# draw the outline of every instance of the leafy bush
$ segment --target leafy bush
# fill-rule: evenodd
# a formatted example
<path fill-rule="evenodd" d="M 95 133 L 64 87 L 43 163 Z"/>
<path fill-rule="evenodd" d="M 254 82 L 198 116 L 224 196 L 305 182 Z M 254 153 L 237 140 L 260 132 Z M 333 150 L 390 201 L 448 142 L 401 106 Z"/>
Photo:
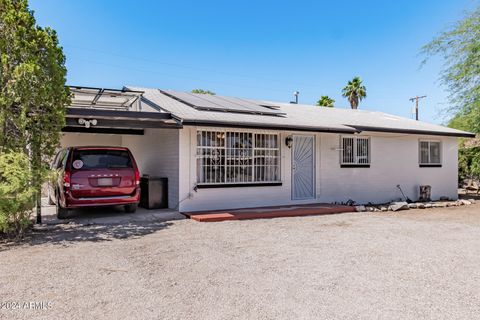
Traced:
<path fill-rule="evenodd" d="M 0 232 L 18 237 L 22 237 L 25 231 L 31 223 L 30 218 L 34 204 L 34 197 L 35 191 L 31 184 L 32 176 L 29 167 L 29 158 L 22 152 L 12 152 L 0 153 Z"/>
<path fill-rule="evenodd" d="M 461 185 L 465 179 L 471 179 L 480 180 L 480 147 L 470 148 L 463 148 L 460 145 L 459 152 L 459 181 Z"/>

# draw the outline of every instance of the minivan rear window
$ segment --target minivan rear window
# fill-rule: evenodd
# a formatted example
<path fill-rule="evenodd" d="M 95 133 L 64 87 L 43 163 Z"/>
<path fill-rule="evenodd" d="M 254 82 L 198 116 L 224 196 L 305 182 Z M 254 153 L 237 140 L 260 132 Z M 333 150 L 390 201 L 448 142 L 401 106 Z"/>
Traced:
<path fill-rule="evenodd" d="M 101 169 L 110 168 L 133 168 L 132 162 L 128 151 L 124 150 L 113 150 L 91 149 L 84 150 L 75 150 L 73 154 L 72 163 L 72 167 L 77 170 Z"/>

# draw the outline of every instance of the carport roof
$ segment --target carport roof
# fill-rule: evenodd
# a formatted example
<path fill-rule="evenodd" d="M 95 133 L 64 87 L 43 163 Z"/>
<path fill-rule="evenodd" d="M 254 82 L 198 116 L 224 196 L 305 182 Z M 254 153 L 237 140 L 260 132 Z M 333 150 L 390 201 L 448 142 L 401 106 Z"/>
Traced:
<path fill-rule="evenodd" d="M 118 110 L 127 110 L 132 107 L 133 104 L 136 103 L 143 93 L 144 91 L 120 89 L 113 89 L 89 87 L 69 86 L 70 91 L 72 95 L 72 102 L 70 106 L 71 107 L 92 108 Z"/>
<path fill-rule="evenodd" d="M 170 112 L 173 118 L 178 119 L 184 125 L 222 126 L 252 128 L 274 129 L 346 133 L 352 133 L 364 131 L 385 132 L 430 135 L 462 137 L 474 137 L 475 135 L 471 133 L 442 126 L 414 120 L 375 111 L 329 108 L 307 105 L 242 99 L 257 104 L 275 105 L 283 115 L 279 116 L 237 113 L 221 111 L 206 111 L 196 109 L 163 93 L 158 89 L 127 86 L 128 90 L 143 91 L 140 103 L 161 112 Z"/>
<path fill-rule="evenodd" d="M 72 93 L 72 104 L 67 108 L 66 115 L 66 126 L 62 131 L 71 132 L 112 133 L 122 133 L 141 134 L 145 128 L 157 128 L 161 127 L 178 128 L 182 127 L 178 120 L 174 119 L 170 112 L 161 112 L 146 105 L 143 109 L 140 100 L 144 91 L 138 90 L 131 90 L 124 88 L 120 90 L 88 87 L 83 87 L 71 86 L 70 90 Z"/>

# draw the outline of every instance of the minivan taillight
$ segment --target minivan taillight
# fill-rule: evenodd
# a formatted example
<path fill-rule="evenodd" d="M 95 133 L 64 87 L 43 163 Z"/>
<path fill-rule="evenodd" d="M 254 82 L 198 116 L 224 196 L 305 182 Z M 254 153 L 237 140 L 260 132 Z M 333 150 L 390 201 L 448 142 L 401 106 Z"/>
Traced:
<path fill-rule="evenodd" d="M 138 169 L 136 167 L 135 172 L 135 182 L 137 186 L 140 185 L 140 173 Z"/>
<path fill-rule="evenodd" d="M 69 171 L 65 171 L 64 173 L 64 177 L 63 181 L 64 183 L 63 184 L 65 188 L 70 188 L 71 182 L 71 175 Z"/>

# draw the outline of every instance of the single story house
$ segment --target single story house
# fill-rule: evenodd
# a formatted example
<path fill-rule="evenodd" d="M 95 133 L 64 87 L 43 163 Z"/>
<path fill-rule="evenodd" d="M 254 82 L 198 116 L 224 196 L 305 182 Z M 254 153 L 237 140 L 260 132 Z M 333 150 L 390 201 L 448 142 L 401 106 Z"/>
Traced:
<path fill-rule="evenodd" d="M 196 94 L 166 90 L 128 86 L 120 90 L 79 87 L 70 87 L 74 95 L 72 104 L 67 111 L 67 124 L 61 141 L 62 145 L 101 145 L 126 146 L 134 153 L 142 175 L 168 177 L 168 206 L 184 212 L 194 211 L 297 204 L 345 202 L 350 199 L 358 203 L 383 203 L 403 197 L 396 185 L 401 186 L 407 197 L 418 200 L 420 185 L 431 185 L 433 200 L 442 197 L 457 199 L 457 137 L 474 137 L 471 133 L 379 112 L 321 107 L 316 106 Z"/>

